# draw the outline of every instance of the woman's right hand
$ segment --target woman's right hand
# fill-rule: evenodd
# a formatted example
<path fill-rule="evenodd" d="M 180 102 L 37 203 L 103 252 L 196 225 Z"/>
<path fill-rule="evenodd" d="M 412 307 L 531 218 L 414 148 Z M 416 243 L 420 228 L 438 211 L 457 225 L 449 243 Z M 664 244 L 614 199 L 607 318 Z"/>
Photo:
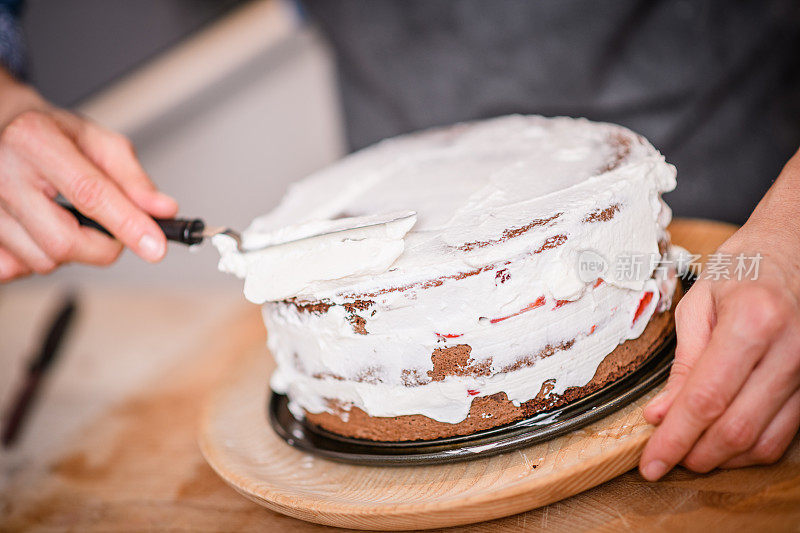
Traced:
<path fill-rule="evenodd" d="M 157 262 L 166 254 L 166 238 L 151 217 L 173 217 L 179 208 L 173 199 L 158 191 L 142 168 L 128 139 L 76 115 L 50 105 L 30 88 L 18 82 L 0 68 L 0 282 L 35 273 L 46 274 L 62 264 L 76 262 L 105 266 L 115 261 L 125 245 L 146 261 Z M 117 238 L 113 239 L 96 230 L 79 226 L 75 218 L 53 201 L 59 193 L 85 215 L 99 222 Z"/>

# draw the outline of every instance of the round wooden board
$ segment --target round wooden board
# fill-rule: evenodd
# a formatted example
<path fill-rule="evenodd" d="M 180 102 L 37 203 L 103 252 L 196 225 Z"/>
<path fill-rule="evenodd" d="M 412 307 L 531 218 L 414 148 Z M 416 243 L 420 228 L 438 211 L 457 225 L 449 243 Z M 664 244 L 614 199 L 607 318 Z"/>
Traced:
<path fill-rule="evenodd" d="M 563 437 L 521 450 L 489 458 L 444 465 L 408 467 L 367 467 L 335 463 L 306 454 L 289 446 L 274 433 L 266 419 L 267 388 L 265 378 L 273 366 L 269 357 L 251 360 L 236 379 L 214 395 L 201 418 L 200 449 L 212 468 L 231 486 L 250 499 L 274 510 L 304 520 L 341 527 L 364 529 L 420 529 L 466 524 L 515 514 L 571 496 L 621 474 L 634 466 L 652 429 L 641 417 L 641 407 L 655 392 L 650 393 L 612 416 Z"/>
<path fill-rule="evenodd" d="M 273 510 L 308 521 L 340 527 L 389 530 L 433 528 L 466 524 L 512 515 L 566 498 L 611 479 L 634 467 L 653 428 L 642 418 L 642 408 L 658 391 L 653 391 L 611 416 L 565 436 L 521 450 L 478 460 L 443 465 L 406 467 L 368 467 L 335 463 L 300 452 L 283 442 L 271 429 L 266 418 L 267 376 L 274 367 L 270 357 L 262 356 L 248 361 L 234 378 L 211 398 L 202 416 L 199 442 L 203 455 L 215 471 L 230 485 L 246 497 Z M 697 221 L 676 221 L 672 228 L 673 241 L 697 253 L 709 254 L 721 241 L 716 233 L 730 235 L 729 225 Z"/>

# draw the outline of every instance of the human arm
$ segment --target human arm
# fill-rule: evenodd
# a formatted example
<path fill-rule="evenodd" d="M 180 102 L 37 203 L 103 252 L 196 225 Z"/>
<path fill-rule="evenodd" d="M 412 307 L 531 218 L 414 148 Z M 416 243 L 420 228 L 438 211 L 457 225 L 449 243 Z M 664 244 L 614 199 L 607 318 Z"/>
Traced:
<path fill-rule="evenodd" d="M 658 425 L 642 455 L 640 469 L 645 479 L 656 480 L 679 462 L 693 471 L 706 472 L 716 467 L 736 467 L 774 462 L 782 456 L 800 426 L 800 247 L 800 155 L 799 151 L 788 163 L 748 220 L 718 251 L 731 257 L 762 255 L 757 279 L 712 279 L 702 276 L 678 304 L 676 311 L 677 346 L 676 357 L 665 391 L 647 406 L 644 415 L 649 422 Z"/>

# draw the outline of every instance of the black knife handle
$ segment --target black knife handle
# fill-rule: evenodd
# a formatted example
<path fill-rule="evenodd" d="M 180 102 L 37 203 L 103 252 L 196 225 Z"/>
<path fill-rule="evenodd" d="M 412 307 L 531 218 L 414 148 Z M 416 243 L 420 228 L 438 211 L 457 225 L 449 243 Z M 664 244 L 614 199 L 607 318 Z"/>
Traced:
<path fill-rule="evenodd" d="M 154 219 L 164 233 L 167 239 L 171 241 L 192 245 L 201 243 L 203 239 L 202 233 L 205 227 L 204 222 L 200 219 Z"/>
<path fill-rule="evenodd" d="M 200 219 L 154 219 L 164 233 L 168 240 L 185 244 L 192 245 L 201 243 L 203 239 L 202 233 L 205 227 L 205 223 Z M 68 204 L 60 203 L 58 204 L 72 214 L 78 221 L 81 226 L 90 227 L 95 229 L 109 236 L 114 237 L 111 233 L 99 223 L 79 212 L 75 207 Z"/>

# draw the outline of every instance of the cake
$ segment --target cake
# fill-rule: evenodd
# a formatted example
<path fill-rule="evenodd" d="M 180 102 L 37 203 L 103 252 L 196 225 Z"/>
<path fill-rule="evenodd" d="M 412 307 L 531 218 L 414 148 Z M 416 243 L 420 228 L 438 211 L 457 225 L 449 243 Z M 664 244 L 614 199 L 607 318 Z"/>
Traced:
<path fill-rule="evenodd" d="M 425 131 L 387 140 L 349 156 L 293 185 L 275 210 L 255 220 L 242 236 L 246 247 L 257 247 L 355 226 L 368 226 L 354 232 L 333 233 L 241 255 L 227 236 L 214 238 L 221 254 L 220 269 L 245 278 L 245 297 L 262 306 L 269 347 L 277 365 L 270 382 L 274 391 L 287 395 L 292 414 L 338 435 L 380 441 L 425 440 L 466 434 L 503 425 L 578 399 L 631 372 L 649 356 L 673 326 L 671 310 L 677 289 L 674 269 L 663 267 L 670 248 L 666 227 L 672 214 L 660 196 L 675 187 L 675 170 L 647 140 L 623 127 L 581 119 L 515 115 Z"/>

